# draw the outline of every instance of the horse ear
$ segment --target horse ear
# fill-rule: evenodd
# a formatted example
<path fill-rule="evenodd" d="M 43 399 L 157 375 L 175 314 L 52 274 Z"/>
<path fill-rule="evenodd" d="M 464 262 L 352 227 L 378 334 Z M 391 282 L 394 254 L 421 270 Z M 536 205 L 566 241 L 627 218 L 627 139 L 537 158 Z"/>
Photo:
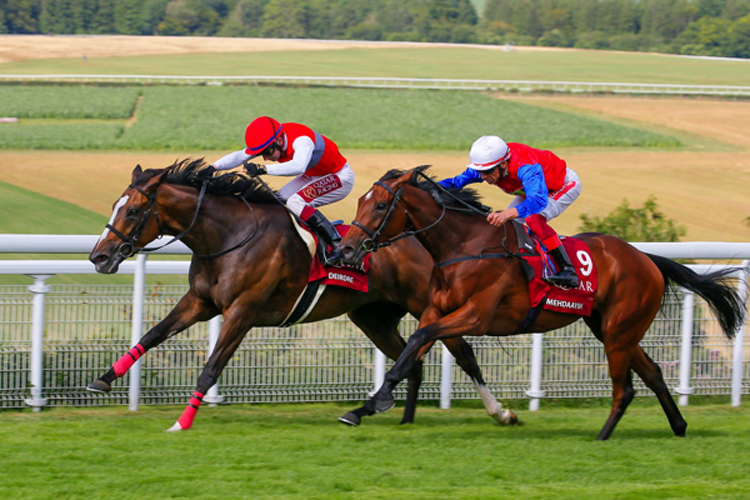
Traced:
<path fill-rule="evenodd" d="M 409 178 L 409 183 L 412 185 L 417 186 L 419 181 L 418 178 L 421 175 L 427 177 L 427 175 L 423 173 L 431 166 L 429 165 L 422 165 L 412 169 L 411 174 Z"/>
<path fill-rule="evenodd" d="M 142 168 L 141 168 L 140 164 L 137 164 L 132 173 L 131 183 L 134 183 L 138 177 L 142 172 Z"/>
<path fill-rule="evenodd" d="M 165 180 L 167 176 L 170 172 L 170 169 L 164 169 L 161 173 L 153 178 L 152 181 L 148 183 L 149 188 L 150 187 L 158 187 Z"/>

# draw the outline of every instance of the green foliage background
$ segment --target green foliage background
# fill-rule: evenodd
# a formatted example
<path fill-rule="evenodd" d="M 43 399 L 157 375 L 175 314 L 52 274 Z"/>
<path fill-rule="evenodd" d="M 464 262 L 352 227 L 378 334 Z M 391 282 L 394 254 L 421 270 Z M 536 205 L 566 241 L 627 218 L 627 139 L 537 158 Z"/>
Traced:
<path fill-rule="evenodd" d="M 0 33 L 21 34 L 100 34 L 338 39 L 534 45 L 634 51 L 650 51 L 711 56 L 750 57 L 750 0 L 411 0 L 407 2 L 395 0 L 31 0 L 0 0 Z"/>
<path fill-rule="evenodd" d="M 627 198 L 607 216 L 600 216 L 585 214 L 580 216 L 582 223 L 579 229 L 583 232 L 598 232 L 618 237 L 627 241 L 636 242 L 676 242 L 687 232 L 684 226 L 678 224 L 673 220 L 666 218 L 660 211 L 655 197 L 651 195 L 644 203 L 643 208 L 631 208 Z"/>

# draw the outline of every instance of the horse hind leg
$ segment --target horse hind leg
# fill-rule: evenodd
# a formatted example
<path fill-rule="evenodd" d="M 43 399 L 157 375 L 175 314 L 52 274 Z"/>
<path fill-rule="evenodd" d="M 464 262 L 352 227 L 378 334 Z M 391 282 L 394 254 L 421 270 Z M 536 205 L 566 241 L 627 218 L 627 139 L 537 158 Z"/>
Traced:
<path fill-rule="evenodd" d="M 616 351 L 608 351 L 607 354 L 609 365 L 610 376 L 613 383 L 613 398 L 611 412 L 604 426 L 598 435 L 597 440 L 608 440 L 617 424 L 624 414 L 627 408 L 635 396 L 635 391 L 632 384 L 632 372 L 630 368 L 630 359 L 629 352 L 621 350 Z"/>
<path fill-rule="evenodd" d="M 687 425 L 669 391 L 665 382 L 660 368 L 648 355 L 640 346 L 637 346 L 632 362 L 632 366 L 634 370 L 644 382 L 656 395 L 667 417 L 671 428 L 676 436 L 680 437 L 684 437 L 686 433 Z"/>
<path fill-rule="evenodd" d="M 604 343 L 608 361 L 610 376 L 613 383 L 613 400 L 610 414 L 604 426 L 597 437 L 598 440 L 608 440 L 635 395 L 635 391 L 632 384 L 632 373 L 630 367 L 631 358 L 633 353 L 633 348 L 627 345 L 619 346 L 614 345 L 616 336 L 612 334 L 605 335 L 603 328 L 603 318 L 599 311 L 594 310 L 590 316 L 582 318 L 598 340 Z"/>
<path fill-rule="evenodd" d="M 239 314 L 240 318 L 225 316 L 221 331 L 216 345 L 201 373 L 194 393 L 181 416 L 172 427 L 166 430 L 169 432 L 182 431 L 190 429 L 205 394 L 217 381 L 224 368 L 240 344 L 246 333 L 252 326 L 254 318 L 246 318 Z"/>
<path fill-rule="evenodd" d="M 472 348 L 463 338 L 456 338 L 444 339 L 443 342 L 455 358 L 457 363 L 462 369 L 471 379 L 474 383 L 479 393 L 486 411 L 490 416 L 502 425 L 522 425 L 517 416 L 512 410 L 503 408 L 501 403 L 497 401 L 489 389 L 486 384 Z"/>

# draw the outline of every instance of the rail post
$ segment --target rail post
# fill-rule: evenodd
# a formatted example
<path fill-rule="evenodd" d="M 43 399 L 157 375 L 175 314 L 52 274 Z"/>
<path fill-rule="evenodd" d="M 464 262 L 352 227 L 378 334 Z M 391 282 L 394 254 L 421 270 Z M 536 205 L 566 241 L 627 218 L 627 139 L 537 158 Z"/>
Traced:
<path fill-rule="evenodd" d="M 31 398 L 24 400 L 25 404 L 32 407 L 34 412 L 40 412 L 43 407 L 47 404 L 47 400 L 42 397 L 43 391 L 43 350 L 44 328 L 45 304 L 45 295 L 51 288 L 44 282 L 53 275 L 29 275 L 34 280 L 34 284 L 29 286 L 28 290 L 33 293 L 32 314 L 32 324 L 30 370 Z"/>
<path fill-rule="evenodd" d="M 674 390 L 679 396 L 679 406 L 687 406 L 689 401 L 689 395 L 693 394 L 694 390 L 690 385 L 690 381 L 692 356 L 692 336 L 694 321 L 694 293 L 683 288 L 683 297 L 681 327 L 681 344 L 679 374 L 679 386 Z"/>
<path fill-rule="evenodd" d="M 145 278 L 147 254 L 143 253 L 139 253 L 136 258 L 136 263 L 134 273 L 134 282 L 132 310 L 131 347 L 135 346 L 140 340 L 142 336 L 143 320 L 143 310 L 145 295 Z M 129 371 L 129 411 L 137 411 L 139 408 L 141 372 L 141 363 L 139 359 L 133 365 Z"/>
<path fill-rule="evenodd" d="M 214 350 L 219 337 L 221 326 L 221 316 L 218 315 L 209 320 L 209 329 L 208 331 L 209 335 L 208 342 L 208 355 L 210 356 Z M 218 404 L 223 402 L 225 398 L 218 393 L 219 386 L 218 381 L 207 392 L 204 401 L 209 404 L 210 407 L 214 407 Z"/>
<path fill-rule="evenodd" d="M 441 372 L 440 395 L 440 409 L 450 409 L 451 405 L 452 381 L 453 359 L 452 355 L 446 346 L 442 343 L 442 359 Z"/>
<path fill-rule="evenodd" d="M 744 346 L 744 340 L 745 328 L 743 322 L 736 330 L 735 335 L 733 353 L 732 383 L 731 386 L 731 406 L 740 406 L 742 389 Z M 750 261 L 746 260 L 742 262 L 742 268 L 738 273 L 738 292 L 744 306 L 747 303 L 748 293 L 748 269 L 750 265 Z"/>
<path fill-rule="evenodd" d="M 530 388 L 525 394 L 530 398 L 529 407 L 529 411 L 538 411 L 540 404 L 540 398 L 544 397 L 545 392 L 541 390 L 541 382 L 543 358 L 543 333 L 532 333 L 532 340 L 531 364 L 530 381 Z"/>

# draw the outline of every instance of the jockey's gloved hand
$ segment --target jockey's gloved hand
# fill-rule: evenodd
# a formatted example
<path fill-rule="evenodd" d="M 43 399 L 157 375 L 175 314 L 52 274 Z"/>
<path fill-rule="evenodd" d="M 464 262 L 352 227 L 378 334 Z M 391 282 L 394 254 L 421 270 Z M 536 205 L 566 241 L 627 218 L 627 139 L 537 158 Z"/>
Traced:
<path fill-rule="evenodd" d="M 267 172 L 266 168 L 262 165 L 250 162 L 247 162 L 243 164 L 245 170 L 250 177 L 257 177 L 255 176 L 266 174 Z"/>
<path fill-rule="evenodd" d="M 202 182 L 210 179 L 217 170 L 213 165 L 210 165 L 197 172 L 196 177 L 197 180 Z"/>

